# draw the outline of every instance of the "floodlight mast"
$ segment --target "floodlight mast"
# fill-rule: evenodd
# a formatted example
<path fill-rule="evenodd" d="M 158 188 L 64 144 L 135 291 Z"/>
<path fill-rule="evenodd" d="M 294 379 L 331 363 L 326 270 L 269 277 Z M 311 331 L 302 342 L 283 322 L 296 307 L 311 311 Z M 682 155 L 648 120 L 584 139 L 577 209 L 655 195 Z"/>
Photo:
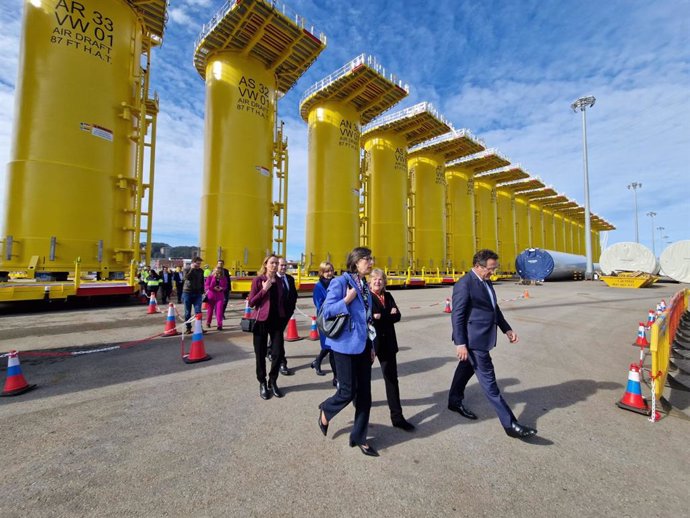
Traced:
<path fill-rule="evenodd" d="M 634 195 L 634 204 L 635 226 L 635 239 L 638 244 L 639 242 L 639 232 L 638 213 L 637 190 L 642 188 L 642 184 L 637 182 L 633 182 L 627 185 L 628 189 L 633 191 Z"/>
<path fill-rule="evenodd" d="M 583 162 L 584 184 L 584 204 L 585 211 L 584 215 L 585 231 L 585 241 L 586 263 L 585 280 L 592 280 L 593 276 L 593 265 L 591 235 L 591 217 L 589 195 L 588 162 L 586 125 L 586 109 L 594 106 L 596 100 L 594 96 L 585 96 L 578 99 L 571 104 L 571 108 L 574 112 L 581 111 L 582 115 L 583 147 Z"/>
<path fill-rule="evenodd" d="M 655 235 L 654 218 L 657 214 L 656 212 L 652 211 L 646 213 L 647 216 L 651 218 L 652 226 L 652 250 L 655 257 L 656 257 L 655 246 Z"/>

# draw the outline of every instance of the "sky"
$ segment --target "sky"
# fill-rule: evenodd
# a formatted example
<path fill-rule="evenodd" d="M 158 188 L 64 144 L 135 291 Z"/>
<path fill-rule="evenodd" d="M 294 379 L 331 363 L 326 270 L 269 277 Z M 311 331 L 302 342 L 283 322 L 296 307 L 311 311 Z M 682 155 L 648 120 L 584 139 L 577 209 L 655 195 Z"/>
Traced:
<path fill-rule="evenodd" d="M 370 54 L 410 87 L 410 95 L 392 109 L 396 110 L 429 100 L 456 129 L 464 128 L 532 175 L 583 205 L 582 116 L 569 108 L 577 97 L 595 95 L 596 103 L 587 113 L 587 127 L 591 210 L 613 224 L 617 229 L 603 234 L 604 245 L 635 240 L 634 193 L 626 187 L 634 181 L 643 184 L 637 191 L 640 243 L 652 249 L 653 230 L 657 255 L 670 243 L 690 238 L 690 0 L 647 1 L 635 0 L 526 0 L 509 2 L 497 0 L 438 0 L 430 3 L 399 0 L 288 0 L 285 4 L 329 38 L 325 51 L 278 104 L 278 117 L 284 121 L 289 144 L 288 258 L 298 258 L 304 249 L 307 170 L 307 127 L 299 115 L 299 101 L 305 90 L 361 53 Z M 192 65 L 195 42 L 201 29 L 224 4 L 224 0 L 171 0 L 163 45 L 152 53 L 151 84 L 160 97 L 155 182 L 153 240 L 181 246 L 198 244 L 203 163 L 205 84 Z M 23 0 L 3 0 L 0 9 L 0 162 L 8 163 L 10 154 Z M 5 181 L 0 181 L 0 200 L 5 200 Z"/>

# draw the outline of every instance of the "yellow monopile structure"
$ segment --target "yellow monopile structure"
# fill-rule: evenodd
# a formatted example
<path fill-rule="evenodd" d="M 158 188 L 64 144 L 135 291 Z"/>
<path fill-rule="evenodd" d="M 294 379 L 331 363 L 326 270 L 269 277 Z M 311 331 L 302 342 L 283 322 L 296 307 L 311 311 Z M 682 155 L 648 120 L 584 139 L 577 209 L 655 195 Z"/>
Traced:
<path fill-rule="evenodd" d="M 336 270 L 345 270 L 348 251 L 360 243 L 360 139 L 361 127 L 408 95 L 409 88 L 393 76 L 389 76 L 373 57 L 362 54 L 308 89 L 300 104 L 300 114 L 308 124 L 309 139 L 308 162 L 308 196 L 306 226 L 306 270 L 315 271 L 321 261 L 328 260 L 334 264 Z M 395 145 L 403 145 L 400 139 Z"/>
<path fill-rule="evenodd" d="M 567 253 L 574 253 L 573 238 L 573 229 L 572 224 L 573 222 L 569 216 L 568 210 L 579 207 L 577 203 L 571 200 L 567 200 L 565 201 L 551 206 L 552 209 L 556 211 L 556 215 L 562 230 L 562 239 L 561 246 L 563 246 L 563 251 Z M 560 238 L 557 234 L 557 240 Z"/>
<path fill-rule="evenodd" d="M 531 247 L 530 228 L 529 199 L 529 192 L 537 189 L 541 189 L 545 187 L 541 180 L 535 177 L 526 180 L 515 182 L 512 187 L 515 198 L 515 216 L 516 244 L 518 253 L 526 249 Z"/>
<path fill-rule="evenodd" d="M 545 248 L 556 251 L 564 252 L 564 234 L 562 214 L 559 213 L 559 206 L 569 201 L 566 196 L 560 194 L 554 197 L 551 197 L 543 201 L 543 208 L 545 216 L 545 229 L 546 227 L 546 221 L 549 221 L 551 228 L 550 233 L 546 235 Z M 550 239 L 551 247 L 546 246 Z"/>
<path fill-rule="evenodd" d="M 530 247 L 537 248 L 545 248 L 544 227 L 542 209 L 542 204 L 538 199 L 557 195 L 556 191 L 551 187 L 547 187 L 526 193 L 522 193 L 522 196 L 529 200 L 530 241 Z"/>
<path fill-rule="evenodd" d="M 304 19 L 271 1 L 263 0 L 244 0 L 226 3 L 208 25 L 204 26 L 195 47 L 194 64 L 206 85 L 205 144 L 200 236 L 201 254 L 210 262 L 222 258 L 230 270 L 239 273 L 249 273 L 258 271 L 265 255 L 270 252 L 285 253 L 287 195 L 287 144 L 282 135 L 281 126 L 276 123 L 276 99 L 289 90 L 323 50 L 327 42 L 322 33 L 317 37 L 313 28 L 306 27 Z M 274 174 L 280 185 L 274 189 Z M 274 202 L 274 190 L 279 197 Z"/>
<path fill-rule="evenodd" d="M 572 253 L 578 255 L 585 255 L 584 234 L 584 208 L 576 204 L 574 207 L 562 209 L 562 212 L 566 218 L 571 221 L 572 245 Z M 599 258 L 593 255 L 595 261 Z"/>
<path fill-rule="evenodd" d="M 512 191 L 509 187 L 500 189 L 496 185 L 528 178 L 528 174 L 518 166 L 511 166 L 480 174 L 475 177 L 475 184 L 490 186 L 490 196 L 491 204 L 489 210 L 477 216 L 478 225 L 476 229 L 478 240 L 477 248 L 489 248 L 494 250 L 499 254 L 500 271 L 504 273 L 515 272 L 514 265 L 517 251 L 516 250 L 515 222 Z M 488 240 L 482 241 L 482 232 L 494 239 L 494 245 Z M 483 217 L 486 213 L 490 214 L 493 212 L 495 220 L 491 222 L 489 217 Z"/>
<path fill-rule="evenodd" d="M 379 117 L 363 128 L 362 139 L 365 155 L 364 177 L 366 187 L 362 239 L 362 243 L 373 250 L 376 264 L 393 272 L 401 272 L 409 268 L 408 247 L 408 202 L 407 148 L 441 135 L 449 131 L 451 126 L 434 110 L 430 103 L 423 102 L 406 109 Z"/>
<path fill-rule="evenodd" d="M 477 239 L 475 222 L 477 209 L 475 202 L 475 176 L 484 172 L 506 166 L 511 162 L 501 155 L 494 149 L 488 149 L 475 155 L 458 159 L 446 164 L 448 227 L 448 246 L 447 255 L 451 267 L 461 271 L 467 271 L 472 267 L 471 260 L 477 248 Z"/>
<path fill-rule="evenodd" d="M 65 281 L 79 259 L 82 271 L 96 271 L 101 278 L 123 279 L 133 260 L 139 261 L 142 217 L 151 220 L 150 210 L 142 210 L 142 199 L 151 197 L 152 169 L 149 183 L 144 180 L 144 146 L 154 149 L 157 100 L 148 99 L 148 79 L 151 47 L 161 44 L 166 17 L 167 1 L 155 0 L 143 5 L 136 1 L 64 0 L 25 1 L 20 52 L 13 144 L 8 168 L 2 251 L 0 255 L 0 276 L 6 277 L 8 271 L 26 271 L 29 276 Z M 150 224 L 145 231 L 150 244 Z"/>
<path fill-rule="evenodd" d="M 410 179 L 410 195 L 411 257 L 412 266 L 415 271 L 444 269 L 448 267 L 446 253 L 447 246 L 446 237 L 446 194 L 445 163 L 477 153 L 485 149 L 484 145 L 476 139 L 466 130 L 454 130 L 448 133 L 430 140 L 410 149 L 408 155 L 408 167 Z"/>
<path fill-rule="evenodd" d="M 524 170 L 516 166 L 509 168 L 496 178 L 497 210 L 498 247 L 496 251 L 499 255 L 500 271 L 504 273 L 515 273 L 515 260 L 522 249 L 518 248 L 519 228 L 518 217 L 528 218 L 526 206 L 520 206 L 524 209 L 523 213 L 519 213 L 518 206 L 515 195 L 515 189 L 524 188 L 524 180 L 530 177 Z M 527 229 L 527 222 L 523 221 L 524 228 Z"/>

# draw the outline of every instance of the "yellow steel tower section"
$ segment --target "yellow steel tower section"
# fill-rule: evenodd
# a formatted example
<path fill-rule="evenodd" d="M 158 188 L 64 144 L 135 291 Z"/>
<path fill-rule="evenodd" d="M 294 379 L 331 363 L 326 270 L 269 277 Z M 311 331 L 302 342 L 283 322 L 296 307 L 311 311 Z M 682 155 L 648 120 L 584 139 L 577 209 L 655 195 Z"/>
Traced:
<path fill-rule="evenodd" d="M 144 231 L 150 244 L 150 206 L 142 211 L 141 201 L 152 196 L 156 101 L 148 98 L 148 81 L 151 47 L 161 44 L 168 5 L 165 0 L 152 0 L 148 2 L 83 0 L 72 2 L 60 0 L 25 1 L 16 100 L 16 117 L 10 161 L 8 168 L 2 246 L 0 254 L 0 277 L 6 278 L 9 271 L 26 271 L 29 277 L 65 280 L 79 258 L 82 271 L 97 271 L 101 278 L 124 278 L 133 260 L 139 259 L 139 235 Z M 147 146 L 151 162 L 147 164 L 144 157 Z M 146 228 L 142 229 L 142 217 L 147 219 Z M 142 53 L 147 66 L 141 66 Z"/>
<path fill-rule="evenodd" d="M 542 205 L 538 200 L 545 197 L 558 195 L 552 187 L 548 186 L 544 188 L 522 193 L 521 196 L 528 200 L 529 204 L 530 241 L 530 247 L 539 248 L 545 248 L 544 233 L 544 228 L 542 210 Z"/>
<path fill-rule="evenodd" d="M 564 239 L 562 214 L 559 214 L 558 207 L 562 204 L 568 202 L 568 198 L 560 193 L 559 195 L 543 200 L 542 206 L 545 216 L 545 229 L 547 222 L 551 225 L 550 234 L 547 234 L 546 238 L 551 240 L 550 242 L 551 248 L 544 246 L 547 248 L 555 251 L 564 252 Z"/>
<path fill-rule="evenodd" d="M 410 195 L 414 204 L 411 218 L 414 222 L 412 237 L 412 254 L 411 261 L 416 271 L 427 270 L 448 269 L 447 246 L 447 202 L 445 164 L 484 150 L 485 146 L 466 130 L 455 130 L 425 142 L 410 149 L 408 155 L 408 166 L 410 178 Z"/>
<path fill-rule="evenodd" d="M 540 189 L 545 187 L 541 180 L 535 177 L 526 180 L 515 182 L 511 187 L 514 193 L 514 197 L 516 244 L 518 254 L 522 251 L 531 247 L 530 228 L 529 199 L 529 194 L 524 194 L 536 189 Z"/>
<path fill-rule="evenodd" d="M 585 255 L 584 238 L 584 208 L 580 206 L 576 206 L 568 209 L 563 209 L 562 212 L 566 218 L 567 218 L 573 223 L 571 224 L 572 230 L 572 253 L 578 255 Z M 593 255 L 595 262 L 598 258 Z"/>
<path fill-rule="evenodd" d="M 498 252 L 500 259 L 500 270 L 504 273 L 515 273 L 515 260 L 521 251 L 518 247 L 518 205 L 515 195 L 516 185 L 530 176 L 521 167 L 515 166 L 507 169 L 506 173 L 510 173 L 507 180 L 499 178 L 496 185 L 497 201 Z"/>
<path fill-rule="evenodd" d="M 476 227 L 479 241 L 477 248 L 489 248 L 495 250 L 500 257 L 501 271 L 505 273 L 514 271 L 514 264 L 516 252 L 514 219 L 512 191 L 508 189 L 498 190 L 496 186 L 500 183 L 506 183 L 526 178 L 530 176 L 518 166 L 510 166 L 480 174 L 475 177 L 475 185 L 482 185 L 484 190 L 488 190 L 490 194 L 491 205 L 483 207 L 483 212 L 477 216 L 477 220 L 481 226 Z M 488 235 L 492 237 L 494 241 L 487 239 Z"/>
<path fill-rule="evenodd" d="M 406 109 L 379 117 L 364 127 L 362 133 L 362 140 L 365 153 L 365 173 L 363 177 L 367 180 L 363 187 L 367 193 L 364 220 L 368 225 L 362 233 L 362 242 L 368 245 L 373 251 L 377 265 L 395 273 L 403 272 L 410 266 L 408 256 L 408 195 L 407 148 L 441 135 L 450 130 L 450 126 L 429 103 L 423 102 Z"/>
<path fill-rule="evenodd" d="M 573 249 L 573 233 L 572 222 L 567 211 L 578 207 L 577 203 L 571 200 L 568 200 L 556 205 L 552 205 L 551 208 L 556 211 L 556 214 L 561 221 L 561 224 L 563 228 L 563 239 L 562 243 L 563 249 L 560 251 L 570 254 L 574 254 Z"/>
<path fill-rule="evenodd" d="M 325 48 L 326 39 L 307 26 L 304 19 L 274 1 L 260 0 L 236 0 L 225 4 L 203 29 L 195 47 L 194 66 L 206 83 L 206 103 L 204 173 L 202 192 L 200 241 L 202 254 L 209 262 L 222 257 L 229 269 L 237 273 L 257 272 L 266 253 L 285 249 L 285 216 L 287 201 L 287 143 L 282 134 L 282 125 L 276 124 L 276 99 L 291 88 Z M 274 174 L 280 183 L 274 190 Z"/>
<path fill-rule="evenodd" d="M 452 267 L 458 270 L 466 271 L 472 267 L 471 260 L 477 248 L 477 229 L 476 225 L 478 208 L 477 202 L 477 188 L 474 178 L 479 174 L 506 166 L 510 164 L 509 160 L 502 156 L 494 149 L 489 149 L 468 157 L 464 157 L 446 164 L 446 171 L 448 210 L 448 257 Z"/>
<path fill-rule="evenodd" d="M 360 243 L 360 140 L 361 126 L 406 97 L 410 89 L 384 70 L 373 57 L 362 54 L 308 89 L 300 102 L 300 114 L 308 124 L 309 139 L 308 162 L 308 199 L 306 225 L 306 267 L 308 271 L 315 271 L 321 261 L 328 260 L 339 270 L 345 270 L 347 253 Z"/>

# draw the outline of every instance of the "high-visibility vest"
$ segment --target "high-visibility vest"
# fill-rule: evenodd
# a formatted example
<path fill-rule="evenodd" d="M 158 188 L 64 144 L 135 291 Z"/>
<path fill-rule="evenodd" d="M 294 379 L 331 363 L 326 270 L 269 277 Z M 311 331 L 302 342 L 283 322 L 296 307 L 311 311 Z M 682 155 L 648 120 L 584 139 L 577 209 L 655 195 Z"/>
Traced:
<path fill-rule="evenodd" d="M 158 278 L 149 278 L 151 279 L 147 279 L 147 286 L 150 288 L 158 288 L 158 287 L 160 283 L 160 279 Z"/>

